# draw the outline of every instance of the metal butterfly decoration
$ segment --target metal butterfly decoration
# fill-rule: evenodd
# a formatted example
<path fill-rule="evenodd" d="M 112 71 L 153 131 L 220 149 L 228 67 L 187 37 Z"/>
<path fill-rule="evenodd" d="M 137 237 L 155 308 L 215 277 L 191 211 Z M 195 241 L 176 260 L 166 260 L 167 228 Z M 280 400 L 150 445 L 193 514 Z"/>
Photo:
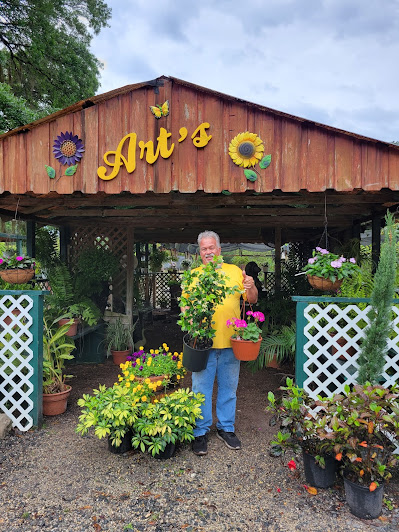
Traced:
<path fill-rule="evenodd" d="M 150 106 L 150 109 L 153 115 L 158 119 L 162 117 L 163 116 L 168 116 L 169 112 L 169 100 L 167 100 L 161 105 Z"/>

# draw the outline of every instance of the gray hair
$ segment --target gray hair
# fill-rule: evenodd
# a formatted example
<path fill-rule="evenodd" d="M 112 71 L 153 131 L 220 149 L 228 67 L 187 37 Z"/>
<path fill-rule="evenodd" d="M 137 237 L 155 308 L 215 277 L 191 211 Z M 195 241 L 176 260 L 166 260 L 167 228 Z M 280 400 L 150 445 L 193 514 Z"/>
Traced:
<path fill-rule="evenodd" d="M 198 246 L 200 246 L 200 243 L 203 238 L 214 238 L 216 242 L 216 245 L 219 249 L 220 245 L 220 239 L 218 234 L 212 231 L 205 231 L 201 233 L 198 236 L 197 243 L 198 241 Z"/>

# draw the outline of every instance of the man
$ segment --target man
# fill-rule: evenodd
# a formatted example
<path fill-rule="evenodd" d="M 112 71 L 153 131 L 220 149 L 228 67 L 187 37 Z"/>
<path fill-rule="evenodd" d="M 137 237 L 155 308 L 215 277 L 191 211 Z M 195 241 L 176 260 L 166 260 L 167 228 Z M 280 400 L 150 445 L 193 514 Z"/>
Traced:
<path fill-rule="evenodd" d="M 208 433 L 212 424 L 212 398 L 214 382 L 216 376 L 218 388 L 216 404 L 217 424 L 217 437 L 223 441 L 228 448 L 235 450 L 241 449 L 241 443 L 234 431 L 236 404 L 236 393 L 239 379 L 240 361 L 235 358 L 230 343 L 231 332 L 226 325 L 227 320 L 240 316 L 240 298 L 241 294 L 238 290 L 232 295 L 227 296 L 217 307 L 213 317 L 214 325 L 216 332 L 206 369 L 202 371 L 192 373 L 192 388 L 195 393 L 201 393 L 205 395 L 205 402 L 202 406 L 202 413 L 203 419 L 198 419 L 194 432 L 195 439 L 192 444 L 193 453 L 200 456 L 207 454 Z M 245 290 L 244 298 L 251 303 L 257 303 L 258 292 L 253 279 L 235 265 L 222 263 L 221 269 L 226 276 L 226 285 L 232 287 L 237 286 L 241 291 Z M 198 242 L 201 259 L 204 265 L 213 260 L 214 256 L 222 255 L 219 236 L 215 232 L 206 231 L 198 235 Z"/>

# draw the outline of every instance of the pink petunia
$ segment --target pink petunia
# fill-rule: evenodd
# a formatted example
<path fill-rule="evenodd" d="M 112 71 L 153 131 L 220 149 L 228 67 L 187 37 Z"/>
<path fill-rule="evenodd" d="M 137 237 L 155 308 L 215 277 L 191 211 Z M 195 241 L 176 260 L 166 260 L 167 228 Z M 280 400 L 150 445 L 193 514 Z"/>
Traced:
<path fill-rule="evenodd" d="M 333 268 L 341 268 L 342 264 L 343 263 L 338 260 L 335 260 L 330 263 Z"/>
<path fill-rule="evenodd" d="M 323 256 L 324 255 L 331 253 L 328 251 L 329 250 L 323 249 L 321 247 L 320 252 Z"/>
<path fill-rule="evenodd" d="M 4 260 L 0 258 L 0 263 L 1 265 L 4 261 Z"/>
<path fill-rule="evenodd" d="M 252 311 L 248 311 L 247 310 L 246 315 L 250 316 L 254 315 L 254 312 Z"/>
<path fill-rule="evenodd" d="M 349 260 L 352 264 L 356 264 L 356 262 L 355 258 L 350 258 Z"/>
<path fill-rule="evenodd" d="M 309 264 L 314 264 L 314 263 L 316 260 L 316 258 L 309 258 L 308 261 Z"/>
<path fill-rule="evenodd" d="M 234 324 L 233 323 L 231 320 L 227 320 L 226 324 L 228 328 L 229 327 Z"/>
<path fill-rule="evenodd" d="M 19 261 L 21 261 L 25 258 L 22 256 L 16 256 L 16 260 Z"/>

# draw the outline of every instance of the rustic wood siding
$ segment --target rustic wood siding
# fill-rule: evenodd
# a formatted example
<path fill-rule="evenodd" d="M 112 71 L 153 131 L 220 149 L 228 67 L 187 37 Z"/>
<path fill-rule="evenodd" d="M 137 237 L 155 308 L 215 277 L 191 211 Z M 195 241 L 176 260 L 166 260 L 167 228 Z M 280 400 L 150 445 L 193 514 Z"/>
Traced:
<path fill-rule="evenodd" d="M 46 194 L 52 191 L 62 194 L 71 194 L 76 191 L 93 194 L 100 192 L 112 194 L 124 191 L 139 194 L 149 191 L 167 193 L 173 190 L 192 194 L 200 189 L 209 193 L 218 193 L 224 190 L 237 193 L 253 190 L 260 192 L 279 190 L 286 192 L 308 191 L 319 192 L 329 189 L 340 191 L 351 191 L 357 189 L 376 191 L 386 188 L 399 191 L 399 148 L 372 140 L 364 139 L 323 126 L 268 110 L 209 91 L 200 91 L 167 78 L 156 94 L 153 87 L 145 86 L 104 99 L 93 106 L 56 117 L 29 130 L 0 137 L 0 192 Z M 228 146 L 234 136 L 247 130 L 258 134 L 263 141 L 266 154 L 272 154 L 272 164 L 265 170 L 257 168 L 261 176 L 254 184 L 246 180 L 242 169 L 233 164 L 228 154 Z M 115 179 L 108 181 L 100 180 L 97 175 L 97 167 L 104 165 L 103 156 L 105 152 L 115 150 L 123 136 L 133 132 L 137 134 L 136 169 L 131 175 L 123 166 Z M 84 141 L 85 153 L 75 175 L 58 179 L 60 168 L 52 153 L 53 142 L 59 133 L 71 130 Z M 173 134 L 167 143 L 175 142 L 173 154 L 167 160 L 160 157 L 152 166 L 140 158 L 139 141 L 153 140 L 155 147 L 161 126 Z M 198 149 L 192 144 L 191 135 L 201 122 L 209 122 L 212 139 L 205 148 Z M 168 99 L 170 103 L 170 116 L 155 120 L 148 107 Z M 57 178 L 50 181 L 45 170 L 46 163 L 56 169 Z M 187 140 L 178 143 L 180 127 L 186 127 L 188 131 Z M 126 146 L 123 155 L 127 157 Z"/>

